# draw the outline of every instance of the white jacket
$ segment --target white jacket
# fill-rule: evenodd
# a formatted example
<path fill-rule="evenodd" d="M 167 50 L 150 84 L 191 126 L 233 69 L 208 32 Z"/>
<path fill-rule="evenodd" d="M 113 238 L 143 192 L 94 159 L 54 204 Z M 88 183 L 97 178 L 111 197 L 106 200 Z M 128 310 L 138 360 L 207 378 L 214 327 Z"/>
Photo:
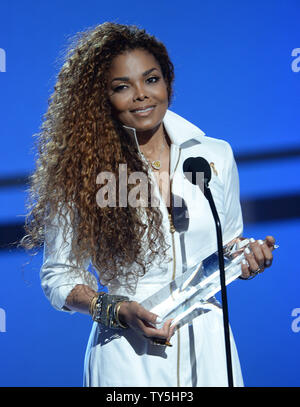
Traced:
<path fill-rule="evenodd" d="M 84 382 L 88 386 L 227 386 L 227 377 L 222 312 L 218 306 L 212 306 L 212 310 L 199 316 L 193 320 L 193 324 L 181 327 L 172 338 L 173 347 L 168 348 L 153 346 L 148 340 L 139 338 L 130 329 L 117 331 L 106 329 L 94 323 L 86 352 Z M 224 244 L 241 235 L 243 229 L 241 209 L 239 199 L 239 183 L 237 170 L 230 145 L 225 141 L 208 137 L 197 127 L 168 109 L 163 122 L 171 141 L 170 158 L 170 176 L 172 180 L 172 195 L 183 197 L 188 209 L 189 217 L 188 229 L 184 234 L 186 261 L 186 267 L 190 268 L 218 249 L 214 222 L 208 202 L 198 187 L 190 183 L 184 176 L 182 166 L 186 158 L 199 156 L 205 158 L 213 168 L 210 186 L 222 226 Z M 45 294 L 56 309 L 62 310 L 67 296 L 75 285 L 86 283 L 84 276 L 70 274 L 70 264 L 72 256 L 69 245 L 62 246 L 62 231 L 58 224 L 57 230 L 55 227 L 47 229 L 44 250 L 44 260 L 41 270 L 41 283 Z M 111 294 L 127 295 L 132 299 L 140 302 L 182 273 L 183 267 L 182 240 L 178 231 L 171 235 L 167 208 L 156 187 L 156 193 L 159 198 L 166 240 L 170 246 L 169 255 L 173 261 L 163 264 L 157 259 L 145 275 L 138 280 L 135 293 L 129 292 L 121 281 L 112 281 L 107 288 Z M 233 338 L 231 340 L 234 381 L 235 386 L 242 386 L 243 382 L 238 357 Z M 97 289 L 96 279 L 89 283 L 93 289 Z M 69 231 L 67 242 L 71 241 L 73 231 Z M 90 260 L 86 259 L 85 266 L 87 270 Z"/>

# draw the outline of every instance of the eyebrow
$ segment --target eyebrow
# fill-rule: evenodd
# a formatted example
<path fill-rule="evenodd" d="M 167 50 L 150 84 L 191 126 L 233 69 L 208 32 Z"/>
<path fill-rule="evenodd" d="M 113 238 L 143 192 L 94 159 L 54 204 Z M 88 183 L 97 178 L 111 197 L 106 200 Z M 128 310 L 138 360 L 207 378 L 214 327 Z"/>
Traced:
<path fill-rule="evenodd" d="M 110 82 L 117 81 L 128 81 L 131 79 L 128 77 L 117 77 L 111 80 L 113 81 Z M 144 77 L 151 73 L 152 71 L 157 70 L 159 70 L 155 67 L 152 68 L 144 72 L 142 75 Z"/>

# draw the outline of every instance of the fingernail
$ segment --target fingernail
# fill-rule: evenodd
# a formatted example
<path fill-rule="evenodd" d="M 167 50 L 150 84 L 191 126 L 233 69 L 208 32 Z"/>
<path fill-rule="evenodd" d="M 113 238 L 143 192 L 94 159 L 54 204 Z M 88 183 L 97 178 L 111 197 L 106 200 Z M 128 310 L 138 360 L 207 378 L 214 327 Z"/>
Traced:
<path fill-rule="evenodd" d="M 162 323 L 162 318 L 158 316 L 157 317 L 155 323 L 159 323 L 157 324 Z"/>
<path fill-rule="evenodd" d="M 248 262 L 246 261 L 248 260 L 242 259 L 242 264 L 245 265 L 249 266 Z"/>
<path fill-rule="evenodd" d="M 258 243 L 261 245 L 265 244 L 264 243 L 264 241 L 260 239 L 259 241 L 258 239 Z"/>
<path fill-rule="evenodd" d="M 249 239 L 245 239 L 243 240 L 238 242 L 237 245 L 237 249 L 240 249 L 244 247 L 249 243 Z"/>
<path fill-rule="evenodd" d="M 245 253 L 248 254 L 252 253 L 251 252 L 249 248 L 247 246 L 245 249 Z"/>
<path fill-rule="evenodd" d="M 163 339 L 153 338 L 152 337 L 152 342 L 154 345 L 163 346 L 167 346 L 172 347 L 173 345 L 168 341 Z"/>
<path fill-rule="evenodd" d="M 266 266 L 268 266 L 272 263 L 271 262 L 270 260 L 266 260 L 265 263 Z"/>
<path fill-rule="evenodd" d="M 251 243 L 254 243 L 255 241 L 255 239 L 253 238 L 251 238 L 249 239 Z"/>

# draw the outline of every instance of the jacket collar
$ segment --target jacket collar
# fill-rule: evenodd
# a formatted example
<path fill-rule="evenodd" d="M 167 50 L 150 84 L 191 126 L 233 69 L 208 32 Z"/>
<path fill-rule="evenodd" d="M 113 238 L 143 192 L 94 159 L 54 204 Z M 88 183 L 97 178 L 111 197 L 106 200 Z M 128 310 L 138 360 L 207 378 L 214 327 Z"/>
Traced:
<path fill-rule="evenodd" d="M 201 143 L 204 139 L 205 133 L 196 126 L 182 117 L 175 113 L 169 110 L 168 109 L 163 119 L 163 123 L 172 143 L 179 147 L 184 148 L 191 147 L 192 145 Z M 134 136 L 139 151 L 140 151 L 135 128 L 130 127 L 122 125 L 126 132 Z"/>
<path fill-rule="evenodd" d="M 169 110 L 168 109 L 163 120 L 163 123 L 172 143 L 183 148 L 189 146 L 192 142 L 196 143 L 200 143 L 204 140 L 205 133 L 196 126 L 182 117 L 175 113 Z"/>

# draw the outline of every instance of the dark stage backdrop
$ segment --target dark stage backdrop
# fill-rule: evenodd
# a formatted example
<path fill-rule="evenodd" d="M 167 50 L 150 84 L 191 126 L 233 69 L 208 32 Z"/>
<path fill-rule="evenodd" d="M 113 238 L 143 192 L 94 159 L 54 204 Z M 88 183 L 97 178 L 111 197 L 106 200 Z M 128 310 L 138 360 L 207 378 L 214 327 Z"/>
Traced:
<path fill-rule="evenodd" d="M 280 247 L 276 253 L 273 267 L 254 280 L 233 282 L 228 289 L 229 314 L 239 353 L 246 386 L 300 386 L 300 345 L 300 275 L 299 270 L 300 184 L 299 180 L 300 130 L 299 110 L 300 104 L 300 35 L 299 25 L 300 5 L 298 0 L 224 0 L 178 1 L 154 0 L 149 3 L 138 1 L 62 0 L 42 1 L 38 0 L 20 1 L 2 1 L 0 9 L 0 123 L 1 145 L 0 176 L 0 241 L 2 249 L 0 253 L 0 386 L 81 386 L 84 352 L 91 325 L 90 318 L 79 314 L 69 315 L 53 310 L 41 291 L 38 273 L 42 260 L 41 252 L 31 260 L 25 252 L 6 246 L 22 235 L 26 178 L 34 168 L 33 135 L 38 130 L 60 66 L 59 60 L 70 36 L 89 27 L 107 21 L 139 25 L 154 34 L 166 44 L 176 68 L 175 96 L 171 109 L 196 124 L 209 136 L 227 140 L 232 146 L 238 163 L 246 237 L 263 238 L 268 234 L 274 235 Z"/>

